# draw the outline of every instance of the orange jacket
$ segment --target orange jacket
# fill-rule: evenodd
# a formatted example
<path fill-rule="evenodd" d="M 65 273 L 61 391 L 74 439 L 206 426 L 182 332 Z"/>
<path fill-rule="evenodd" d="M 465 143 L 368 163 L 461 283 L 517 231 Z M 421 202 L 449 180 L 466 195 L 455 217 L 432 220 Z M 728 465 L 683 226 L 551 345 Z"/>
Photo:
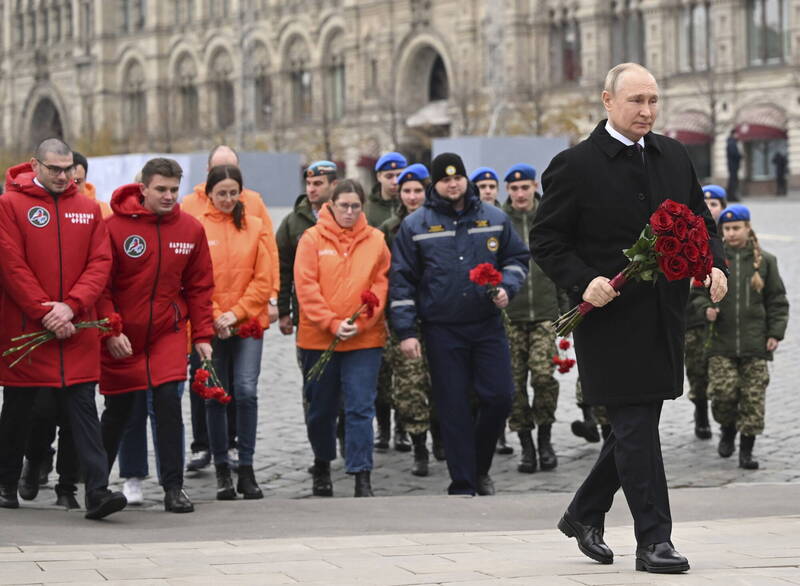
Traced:
<path fill-rule="evenodd" d="M 260 194 L 255 191 L 245 188 L 240 195 L 240 200 L 245 204 L 246 214 L 259 217 L 262 221 L 264 230 L 267 234 L 267 244 L 271 257 L 273 278 L 272 283 L 272 288 L 269 298 L 277 299 L 280 287 L 279 278 L 279 257 L 272 220 Z M 209 200 L 205 192 L 205 182 L 195 186 L 193 192 L 185 196 L 181 201 L 181 210 L 199 219 L 205 212 Z"/>
<path fill-rule="evenodd" d="M 106 219 L 112 215 L 113 215 L 113 211 L 108 203 L 103 201 L 97 201 L 96 196 L 96 189 L 94 185 L 86 181 L 85 184 L 84 195 L 89 198 L 95 201 L 100 205 L 102 218 Z"/>
<path fill-rule="evenodd" d="M 369 226 L 363 212 L 352 229 L 343 229 L 336 223 L 329 205 L 325 204 L 321 210 L 317 224 L 306 231 L 299 240 L 294 269 L 295 286 L 300 308 L 300 315 L 297 344 L 300 348 L 324 350 L 330 345 L 342 321 L 350 317 L 361 305 L 361 293 L 368 289 L 380 299 L 380 306 L 368 320 L 364 311 L 356 322 L 358 329 L 357 335 L 337 345 L 336 351 L 347 351 L 384 346 L 386 338 L 384 311 L 388 290 L 388 272 L 390 265 L 390 255 L 382 232 Z"/>
<path fill-rule="evenodd" d="M 241 323 L 257 317 L 264 328 L 269 327 L 266 305 L 273 288 L 273 267 L 272 258 L 267 244 L 269 236 L 264 229 L 261 219 L 252 215 L 246 215 L 242 230 L 236 229 L 231 215 L 220 212 L 208 201 L 205 211 L 198 219 L 205 229 L 212 261 L 215 287 L 213 297 L 213 315 L 215 319 L 227 311 L 232 311 Z"/>

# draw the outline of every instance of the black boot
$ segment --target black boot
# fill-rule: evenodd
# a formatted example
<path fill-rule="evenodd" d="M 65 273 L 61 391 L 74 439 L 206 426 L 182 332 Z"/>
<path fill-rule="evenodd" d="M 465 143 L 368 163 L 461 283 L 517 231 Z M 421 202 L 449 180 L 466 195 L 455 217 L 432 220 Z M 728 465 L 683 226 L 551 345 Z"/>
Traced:
<path fill-rule="evenodd" d="M 505 427 L 499 434 L 496 446 L 496 453 L 500 455 L 510 455 L 514 453 L 513 447 L 507 444 L 505 433 Z"/>
<path fill-rule="evenodd" d="M 576 420 L 572 422 L 571 427 L 572 433 L 577 436 L 583 438 L 590 443 L 596 443 L 600 441 L 600 434 L 598 433 L 597 424 L 593 416 L 591 407 L 583 405 L 581 409 L 583 413 L 584 421 Z"/>
<path fill-rule="evenodd" d="M 439 425 L 433 422 L 431 424 L 432 447 L 434 458 L 438 461 L 444 461 L 446 458 L 445 450 L 441 439 L 441 435 Z"/>
<path fill-rule="evenodd" d="M 412 434 L 412 438 L 414 450 L 414 462 L 412 468 L 412 475 L 423 477 L 427 476 L 429 472 L 429 453 L 426 444 L 427 435 L 425 432 L 420 434 Z"/>
<path fill-rule="evenodd" d="M 396 420 L 394 434 L 394 450 L 402 452 L 410 452 L 412 448 L 412 444 L 408 434 L 405 429 L 402 423 Z M 396 412 L 395 415 L 397 417 Z"/>
<path fill-rule="evenodd" d="M 721 435 L 718 447 L 718 452 L 721 457 L 726 458 L 730 457 L 733 453 L 735 449 L 735 444 L 736 428 L 732 424 L 731 426 L 721 426 Z"/>
<path fill-rule="evenodd" d="M 113 492 L 107 489 L 99 489 L 86 496 L 85 501 L 86 509 L 85 518 L 94 520 L 98 520 L 123 509 L 127 506 L 127 500 L 122 492 Z"/>
<path fill-rule="evenodd" d="M 491 496 L 495 495 L 495 486 L 493 481 L 489 474 L 479 475 L 477 480 L 478 484 L 477 489 L 477 494 L 480 496 Z"/>
<path fill-rule="evenodd" d="M 315 459 L 313 468 L 312 493 L 315 496 L 333 497 L 332 483 L 330 471 L 330 462 Z"/>
<path fill-rule="evenodd" d="M 10 485 L 0 485 L 0 508 L 5 508 L 14 509 L 19 508 L 19 503 L 17 494 L 18 492 L 18 487 L 15 483 Z"/>
<path fill-rule="evenodd" d="M 355 473 L 354 497 L 373 497 L 374 495 L 371 485 L 371 481 L 370 477 L 371 474 L 369 470 Z"/>
<path fill-rule="evenodd" d="M 551 442 L 551 424 L 539 424 L 537 435 L 540 466 L 543 471 L 551 470 L 557 467 L 558 461 Z"/>
<path fill-rule="evenodd" d="M 759 468 L 759 462 L 752 457 L 752 453 L 755 440 L 755 436 L 740 434 L 739 457 L 739 467 L 745 469 L 754 470 Z"/>
<path fill-rule="evenodd" d="M 389 445 L 391 433 L 391 409 L 389 405 L 376 401 L 376 418 L 378 427 L 377 436 L 373 447 L 378 451 L 385 451 L 389 449 Z"/>
<path fill-rule="evenodd" d="M 169 489 L 165 491 L 164 505 L 165 511 L 176 513 L 189 513 L 194 512 L 194 506 L 186 493 L 181 486 L 177 486 Z"/>
<path fill-rule="evenodd" d="M 247 500 L 263 499 L 263 494 L 256 481 L 252 465 L 245 466 L 240 464 L 237 473 L 238 477 L 236 490 Z"/>
<path fill-rule="evenodd" d="M 695 435 L 698 439 L 710 439 L 712 436 L 708 415 L 708 405 L 706 399 L 696 399 L 692 401 L 695 405 L 694 419 L 695 427 L 694 431 Z"/>
<path fill-rule="evenodd" d="M 75 496 L 77 491 L 77 487 L 72 482 L 64 481 L 60 478 L 58 483 L 55 487 L 55 492 L 57 497 L 56 506 L 60 506 L 65 508 L 68 510 L 79 509 L 80 506 Z"/>
<path fill-rule="evenodd" d="M 19 487 L 19 496 L 26 501 L 34 500 L 37 496 L 39 491 L 39 481 L 41 464 L 38 462 L 33 462 L 26 459 L 24 464 Z"/>
<path fill-rule="evenodd" d="M 531 430 L 523 430 L 518 432 L 518 436 L 520 441 L 522 453 L 520 462 L 518 466 L 518 472 L 530 474 L 536 472 L 537 468 L 537 462 L 536 449 L 533 440 Z"/>
<path fill-rule="evenodd" d="M 233 485 L 230 466 L 226 463 L 215 464 L 216 477 L 217 481 L 217 489 L 216 500 L 234 500 L 236 497 L 236 492 Z"/>

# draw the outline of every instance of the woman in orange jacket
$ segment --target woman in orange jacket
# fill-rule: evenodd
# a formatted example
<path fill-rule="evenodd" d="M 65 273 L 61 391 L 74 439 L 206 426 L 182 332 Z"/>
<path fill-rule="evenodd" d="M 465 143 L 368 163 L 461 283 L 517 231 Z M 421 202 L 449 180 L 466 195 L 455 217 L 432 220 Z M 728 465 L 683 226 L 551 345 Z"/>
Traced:
<path fill-rule="evenodd" d="M 321 209 L 317 224 L 305 232 L 299 241 L 294 270 L 295 286 L 301 312 L 296 345 L 300 348 L 308 410 L 306 419 L 309 439 L 315 456 L 313 471 L 313 494 L 317 496 L 333 496 L 329 464 L 336 456 L 336 421 L 342 394 L 345 408 L 345 455 L 347 473 L 355 475 L 355 497 L 373 496 L 370 479 L 372 466 L 374 406 L 378 373 L 387 333 L 382 310 L 387 297 L 390 255 L 382 233 L 368 225 L 363 210 L 365 199 L 363 188 L 357 181 L 343 180 L 336 186 L 331 201 Z M 309 380 L 308 373 L 335 338 L 340 340 L 330 361 L 318 380 Z M 369 317 L 364 310 L 352 325 L 348 320 L 362 305 L 362 294 L 368 290 L 378 298 L 381 308 Z"/>
<path fill-rule="evenodd" d="M 212 399 L 206 401 L 206 414 L 210 444 L 217 475 L 217 500 L 235 499 L 237 491 L 247 499 L 260 499 L 263 495 L 254 477 L 253 464 L 257 422 L 257 386 L 260 369 L 263 342 L 260 332 L 269 327 L 267 308 L 275 277 L 268 241 L 269 233 L 265 230 L 261 219 L 248 213 L 239 198 L 242 187 L 242 174 L 237 166 L 224 165 L 211 168 L 206 183 L 207 207 L 199 219 L 205 229 L 212 258 L 215 288 L 213 298 L 213 311 L 215 336 L 212 341 L 214 368 L 221 381 L 231 387 L 227 390 L 235 397 L 239 459 L 237 487 L 234 491 L 228 457 L 228 438 L 226 405 Z M 259 323 L 255 335 L 247 331 L 254 320 Z"/>

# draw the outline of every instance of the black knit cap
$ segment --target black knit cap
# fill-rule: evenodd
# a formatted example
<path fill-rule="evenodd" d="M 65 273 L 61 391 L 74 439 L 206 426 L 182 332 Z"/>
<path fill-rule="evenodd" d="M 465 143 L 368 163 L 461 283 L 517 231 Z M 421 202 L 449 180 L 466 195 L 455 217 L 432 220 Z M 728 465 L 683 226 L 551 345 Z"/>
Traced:
<path fill-rule="evenodd" d="M 433 184 L 446 177 L 459 175 L 467 178 L 467 173 L 463 162 L 460 156 L 454 153 L 442 153 L 433 160 L 431 166 L 431 180 Z"/>

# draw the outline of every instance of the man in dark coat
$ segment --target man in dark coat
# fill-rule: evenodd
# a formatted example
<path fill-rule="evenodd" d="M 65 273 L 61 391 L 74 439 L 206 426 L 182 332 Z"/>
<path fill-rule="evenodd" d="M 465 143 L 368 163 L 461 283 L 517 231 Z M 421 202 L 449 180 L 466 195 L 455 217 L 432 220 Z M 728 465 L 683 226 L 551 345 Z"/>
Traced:
<path fill-rule="evenodd" d="M 686 559 L 675 551 L 670 541 L 671 519 L 658 431 L 662 402 L 682 395 L 685 311 L 690 286 L 686 281 L 646 283 L 629 282 L 619 293 L 610 286 L 608 281 L 628 264 L 621 251 L 635 242 L 651 214 L 663 200 L 670 199 L 688 205 L 694 213 L 704 217 L 710 234 L 715 266 L 708 281 L 713 299 L 720 300 L 726 292 L 726 278 L 721 244 L 688 155 L 679 142 L 650 132 L 658 110 L 658 86 L 652 75 L 640 65 L 627 63 L 612 68 L 606 79 L 603 101 L 610 119 L 601 122 L 588 139 L 556 156 L 543 175 L 544 194 L 532 231 L 532 253 L 539 266 L 560 287 L 568 291 L 574 303 L 584 300 L 601 309 L 590 314 L 574 332 L 576 354 L 586 404 L 606 406 L 612 430 L 595 464 L 558 525 L 568 537 L 576 536 L 581 552 L 602 563 L 613 563 L 613 554 L 603 540 L 604 517 L 618 488 L 622 487 L 632 513 L 637 541 L 636 568 L 653 572 L 681 572 L 690 569 Z"/>
<path fill-rule="evenodd" d="M 742 155 L 738 147 L 736 130 L 732 129 L 726 142 L 726 158 L 729 176 L 727 190 L 728 200 L 732 202 L 739 201 L 738 190 L 739 181 L 738 176 Z"/>

